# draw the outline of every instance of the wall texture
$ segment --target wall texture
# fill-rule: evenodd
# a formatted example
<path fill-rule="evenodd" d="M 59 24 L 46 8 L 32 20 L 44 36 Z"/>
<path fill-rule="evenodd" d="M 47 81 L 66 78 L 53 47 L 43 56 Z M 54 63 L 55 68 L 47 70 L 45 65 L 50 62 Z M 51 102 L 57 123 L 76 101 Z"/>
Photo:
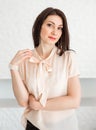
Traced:
<path fill-rule="evenodd" d="M 45 8 L 51 6 L 58 8 L 59 8 L 63 11 L 64 11 L 67 17 L 69 29 L 70 30 L 71 48 L 73 48 L 77 53 L 77 60 L 79 65 L 81 76 L 80 74 L 81 77 L 92 78 L 96 77 L 96 68 L 95 70 L 96 63 L 96 59 L 94 55 L 96 55 L 96 44 L 95 46 L 96 40 L 96 28 L 95 30 L 96 22 L 96 14 L 95 16 L 96 8 L 96 1 L 94 0 L 82 0 L 84 1 L 76 0 L 73 1 L 69 0 L 58 0 L 52 1 L 40 0 L 35 1 L 29 0 L 28 1 L 24 0 L 0 0 L 0 51 L 0 79 L 6 79 L 10 78 L 9 70 L 8 69 L 8 65 L 10 61 L 17 51 L 23 49 L 28 48 L 32 49 L 33 47 L 32 39 L 31 34 L 31 29 L 34 21 L 37 15 Z"/>

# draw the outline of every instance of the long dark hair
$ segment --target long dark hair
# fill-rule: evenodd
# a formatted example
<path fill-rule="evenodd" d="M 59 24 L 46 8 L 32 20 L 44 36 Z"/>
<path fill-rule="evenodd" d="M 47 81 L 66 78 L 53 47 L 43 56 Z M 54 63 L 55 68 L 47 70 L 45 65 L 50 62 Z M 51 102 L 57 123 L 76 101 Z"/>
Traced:
<path fill-rule="evenodd" d="M 70 45 L 69 40 L 69 33 L 68 29 L 67 20 L 65 15 L 61 10 L 54 8 L 51 7 L 47 8 L 40 13 L 36 19 L 33 26 L 32 30 L 32 34 L 34 43 L 34 47 L 37 47 L 39 45 L 40 37 L 41 28 L 44 21 L 49 15 L 56 15 L 60 16 L 63 22 L 63 25 L 62 34 L 59 40 L 55 44 L 60 50 L 59 54 L 60 56 L 67 50 L 69 50 L 69 43 Z"/>

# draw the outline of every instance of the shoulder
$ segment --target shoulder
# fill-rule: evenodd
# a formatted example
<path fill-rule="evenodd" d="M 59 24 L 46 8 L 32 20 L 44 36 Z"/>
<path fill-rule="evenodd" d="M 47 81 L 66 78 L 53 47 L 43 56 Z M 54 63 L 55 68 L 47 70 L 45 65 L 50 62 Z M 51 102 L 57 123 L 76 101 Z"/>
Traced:
<path fill-rule="evenodd" d="M 75 55 L 76 53 L 76 51 L 72 50 L 67 50 L 67 52 L 66 50 L 64 54 L 67 56 L 68 54 L 68 56 L 71 55 Z"/>
<path fill-rule="evenodd" d="M 64 55 L 64 58 L 70 59 L 74 59 L 76 56 L 76 51 L 72 50 L 67 50 L 69 51 L 65 51 L 63 55 Z"/>

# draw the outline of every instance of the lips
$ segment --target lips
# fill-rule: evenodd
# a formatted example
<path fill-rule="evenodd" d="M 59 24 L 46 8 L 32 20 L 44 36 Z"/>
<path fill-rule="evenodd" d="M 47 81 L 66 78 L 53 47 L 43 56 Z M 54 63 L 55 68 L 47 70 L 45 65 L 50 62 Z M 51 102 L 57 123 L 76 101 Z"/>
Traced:
<path fill-rule="evenodd" d="M 52 40 L 56 40 L 56 38 L 51 36 L 47 37 L 50 38 Z"/>

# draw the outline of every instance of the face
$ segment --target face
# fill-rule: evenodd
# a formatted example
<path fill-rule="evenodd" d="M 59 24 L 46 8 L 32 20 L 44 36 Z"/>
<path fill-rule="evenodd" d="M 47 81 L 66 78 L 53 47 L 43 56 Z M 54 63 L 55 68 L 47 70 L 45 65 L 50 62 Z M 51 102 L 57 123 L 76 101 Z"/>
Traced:
<path fill-rule="evenodd" d="M 55 45 L 55 44 L 60 38 L 62 34 L 63 24 L 63 22 L 60 16 L 56 15 L 49 15 L 45 20 L 43 24 L 42 25 L 40 35 L 40 39 L 41 41 L 39 42 L 46 44 L 50 44 L 53 45 L 51 44 Z"/>

